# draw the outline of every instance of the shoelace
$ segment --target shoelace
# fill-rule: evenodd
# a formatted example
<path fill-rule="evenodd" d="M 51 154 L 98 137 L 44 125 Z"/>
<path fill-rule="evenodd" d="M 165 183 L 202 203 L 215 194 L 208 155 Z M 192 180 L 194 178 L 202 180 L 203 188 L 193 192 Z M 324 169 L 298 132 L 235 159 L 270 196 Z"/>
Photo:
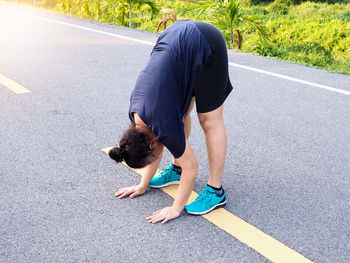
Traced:
<path fill-rule="evenodd" d="M 208 199 L 210 198 L 210 194 L 214 194 L 206 189 L 204 189 L 200 191 L 196 199 L 194 200 L 196 201 Z"/>
<path fill-rule="evenodd" d="M 175 172 L 175 171 L 168 168 L 164 169 L 161 169 L 159 174 L 158 175 L 158 176 L 162 176 L 164 172 L 166 174 L 167 178 L 171 177 L 173 174 L 174 173 L 178 174 Z M 166 172 L 168 171 L 170 170 L 170 172 Z"/>
<path fill-rule="evenodd" d="M 166 169 L 160 169 L 158 175 L 161 175 L 167 171 L 171 169 L 167 168 L 164 168 Z"/>

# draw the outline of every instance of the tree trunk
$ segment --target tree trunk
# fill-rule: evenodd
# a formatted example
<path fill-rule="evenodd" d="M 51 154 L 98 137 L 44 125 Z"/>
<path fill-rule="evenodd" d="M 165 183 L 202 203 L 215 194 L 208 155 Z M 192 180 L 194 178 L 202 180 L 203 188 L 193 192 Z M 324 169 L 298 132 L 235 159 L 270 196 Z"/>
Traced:
<path fill-rule="evenodd" d="M 237 32 L 237 48 L 240 49 L 241 49 L 242 45 L 243 38 L 239 30 L 237 29 L 234 30 Z"/>
<path fill-rule="evenodd" d="M 230 31 L 230 46 L 233 47 L 233 30 L 231 26 Z"/>

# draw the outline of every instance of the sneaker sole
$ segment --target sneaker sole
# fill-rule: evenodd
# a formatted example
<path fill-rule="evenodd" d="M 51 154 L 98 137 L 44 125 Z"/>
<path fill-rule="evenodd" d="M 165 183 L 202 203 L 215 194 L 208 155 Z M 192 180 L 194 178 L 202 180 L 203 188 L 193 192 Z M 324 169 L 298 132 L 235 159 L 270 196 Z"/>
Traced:
<path fill-rule="evenodd" d="M 208 213 L 215 209 L 221 208 L 225 206 L 226 204 L 226 199 L 225 201 L 216 205 L 208 210 L 201 212 L 188 212 L 185 208 L 185 212 L 192 215 L 203 215 Z"/>
<path fill-rule="evenodd" d="M 171 185 L 180 184 L 180 181 L 171 181 L 173 182 L 169 182 L 165 184 L 157 186 L 149 185 L 149 187 L 154 188 L 160 188 L 165 187 Z"/>

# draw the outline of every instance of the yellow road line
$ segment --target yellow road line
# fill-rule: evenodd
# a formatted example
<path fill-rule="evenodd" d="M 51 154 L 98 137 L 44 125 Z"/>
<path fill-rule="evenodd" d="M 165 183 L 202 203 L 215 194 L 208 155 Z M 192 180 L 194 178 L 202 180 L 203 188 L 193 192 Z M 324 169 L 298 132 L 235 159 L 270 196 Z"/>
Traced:
<path fill-rule="evenodd" d="M 282 243 L 241 219 L 233 214 L 222 208 L 220 208 L 201 216 L 228 233 L 246 245 L 250 247 L 272 262 L 285 263 L 308 263 L 313 262 L 297 252 L 291 249 Z M 173 185 L 166 187 L 160 189 L 175 199 L 178 188 L 178 185 Z M 188 203 L 192 202 L 196 198 L 197 194 L 193 190 Z M 142 176 L 142 169 L 132 169 L 137 173 Z M 112 147 L 101 149 L 107 154 Z"/>
<path fill-rule="evenodd" d="M 14 81 L 1 74 L 0 75 L 0 84 L 6 87 L 15 93 L 18 94 L 30 93 L 30 91 Z"/>

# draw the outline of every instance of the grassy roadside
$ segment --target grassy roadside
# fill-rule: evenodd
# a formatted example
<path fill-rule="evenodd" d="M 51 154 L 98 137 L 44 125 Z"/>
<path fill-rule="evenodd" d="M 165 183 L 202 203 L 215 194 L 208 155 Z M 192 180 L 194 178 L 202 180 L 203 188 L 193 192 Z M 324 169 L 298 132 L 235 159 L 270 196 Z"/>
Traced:
<path fill-rule="evenodd" d="M 264 46 L 257 44 L 257 37 L 250 33 L 243 50 L 249 52 L 257 53 L 265 56 L 274 57 L 285 60 L 340 73 L 350 74 L 350 4 L 336 4 L 332 5 L 319 3 L 304 2 L 303 4 L 289 7 L 287 15 L 273 13 L 273 4 L 264 8 L 256 9 L 252 12 L 266 12 L 261 18 L 265 20 L 270 31 L 271 43 Z"/>
<path fill-rule="evenodd" d="M 256 18 L 267 27 L 270 38 L 269 42 L 260 42 L 258 34 L 248 25 L 244 25 L 239 28 L 242 34 L 243 39 L 241 51 L 288 61 L 339 73 L 350 74 L 350 0 L 327 0 L 339 2 L 333 4 L 314 2 L 304 2 L 297 4 L 293 4 L 292 0 L 276 0 L 272 2 L 263 2 L 259 0 L 243 0 L 240 6 L 240 11 L 242 15 Z M 43 0 L 38 2 L 32 0 L 28 2 L 21 2 L 45 8 L 52 11 L 107 23 L 127 26 L 129 14 L 125 4 L 126 0 Z M 204 14 L 199 14 L 198 7 L 198 1 L 162 0 L 151 1 L 159 8 L 171 8 L 176 12 L 178 20 L 187 19 L 197 19 L 215 23 L 211 18 Z M 161 19 L 161 14 L 152 15 L 149 7 L 143 6 L 133 11 L 132 24 L 133 28 L 155 32 L 158 24 Z M 225 25 L 217 23 L 216 25 L 223 33 L 230 48 L 229 39 L 230 35 L 229 29 Z M 236 40 L 236 31 L 234 36 Z M 234 45 L 232 48 L 237 49 Z"/>

